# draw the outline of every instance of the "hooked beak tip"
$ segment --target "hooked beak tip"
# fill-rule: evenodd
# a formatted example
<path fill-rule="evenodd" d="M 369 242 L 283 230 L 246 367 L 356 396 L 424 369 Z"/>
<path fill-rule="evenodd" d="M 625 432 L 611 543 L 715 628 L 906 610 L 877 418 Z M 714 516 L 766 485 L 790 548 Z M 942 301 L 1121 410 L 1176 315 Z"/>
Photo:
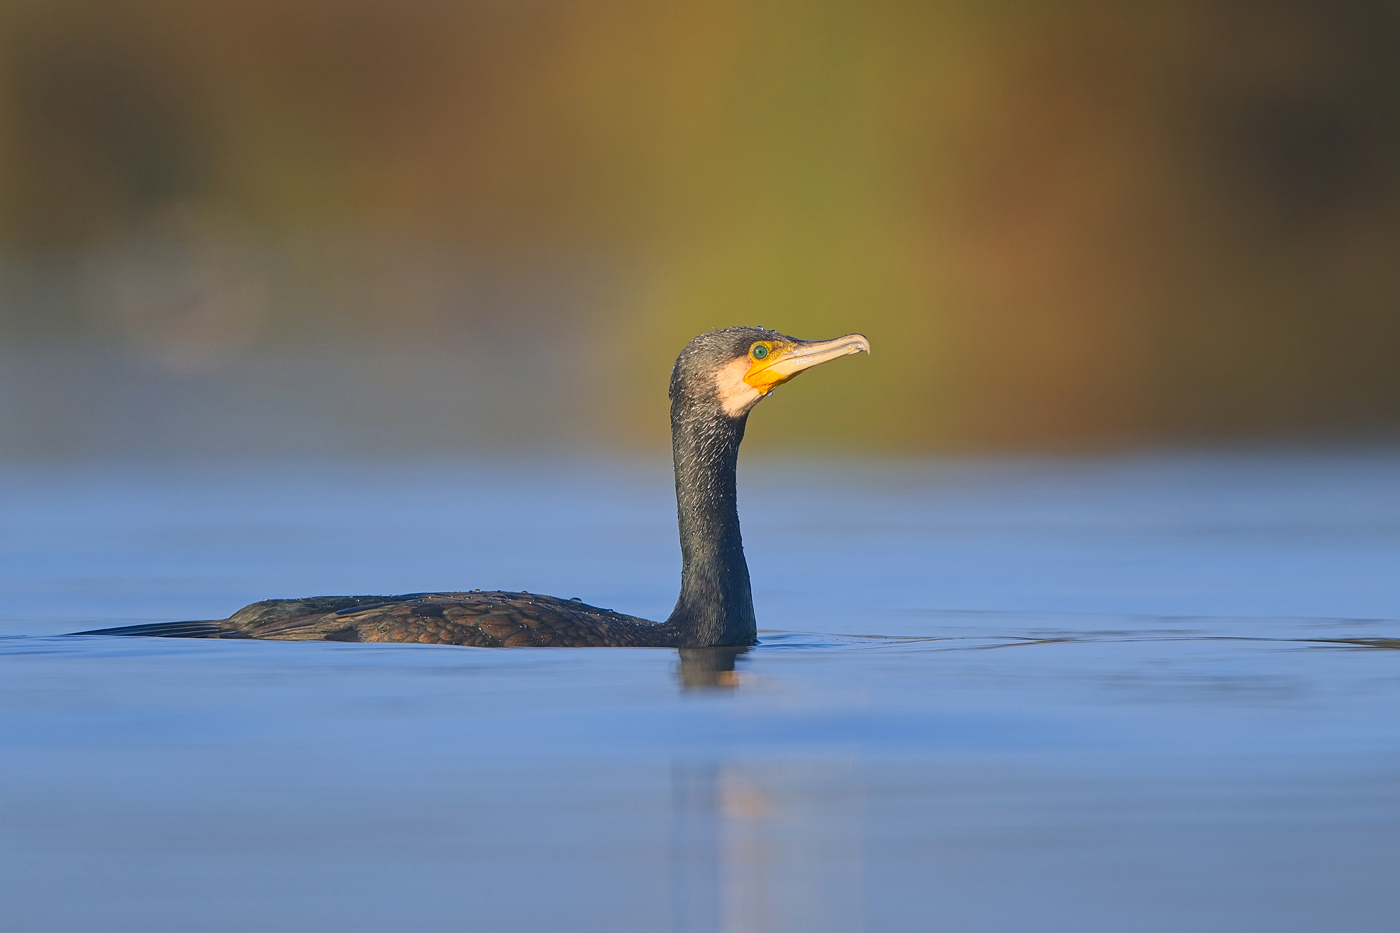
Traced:
<path fill-rule="evenodd" d="M 854 333 L 838 339 L 838 340 L 831 343 L 844 343 L 848 354 L 852 353 L 865 352 L 868 356 L 871 352 L 871 347 L 869 339 L 864 334 Z"/>

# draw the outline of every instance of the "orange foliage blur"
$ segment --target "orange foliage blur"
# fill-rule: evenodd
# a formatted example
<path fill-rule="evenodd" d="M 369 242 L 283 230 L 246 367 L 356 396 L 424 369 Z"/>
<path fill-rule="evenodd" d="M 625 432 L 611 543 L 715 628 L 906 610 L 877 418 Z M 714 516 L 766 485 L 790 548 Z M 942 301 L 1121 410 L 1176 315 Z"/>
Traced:
<path fill-rule="evenodd" d="M 748 322 L 818 338 L 860 329 L 872 337 L 875 356 L 786 393 L 765 434 L 791 444 L 816 435 L 884 449 L 1080 446 L 1179 438 L 1343 433 L 1393 428 L 1400 413 L 1400 261 L 1400 14 L 1392 4 L 1118 3 L 516 2 L 13 0 L 0 6 L 0 239 L 7 271 L 0 334 L 9 346 L 113 336 L 194 369 L 311 343 L 500 340 L 517 347 L 545 330 L 587 355 L 595 433 L 610 444 L 663 420 L 665 374 L 676 349 L 699 329 Z"/>

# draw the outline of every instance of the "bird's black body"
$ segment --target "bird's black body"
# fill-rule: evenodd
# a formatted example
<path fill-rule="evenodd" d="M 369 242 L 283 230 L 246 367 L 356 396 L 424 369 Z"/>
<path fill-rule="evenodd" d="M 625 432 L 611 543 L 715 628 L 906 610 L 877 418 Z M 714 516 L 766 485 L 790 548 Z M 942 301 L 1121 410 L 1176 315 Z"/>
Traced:
<path fill-rule="evenodd" d="M 680 596 L 668 621 L 657 623 L 568 600 L 525 593 L 483 591 L 269 600 L 251 604 L 224 620 L 141 625 L 76 634 L 427 643 L 488 647 L 559 646 L 699 647 L 754 644 L 756 625 L 737 512 L 736 465 L 749 411 L 774 386 L 817 363 L 869 347 L 860 334 L 825 342 L 805 342 L 759 328 L 735 328 L 707 332 L 691 341 L 678 357 L 670 382 L 672 440 L 683 567 Z"/>
<path fill-rule="evenodd" d="M 226 620 L 139 625 L 76 634 L 136 635 L 191 638 L 226 638 L 363 642 L 399 642 L 496 647 L 537 646 L 672 646 L 662 625 L 569 600 L 524 593 L 475 591 L 460 593 L 413 594 L 396 596 L 355 596 L 268 600 L 248 605 Z"/>

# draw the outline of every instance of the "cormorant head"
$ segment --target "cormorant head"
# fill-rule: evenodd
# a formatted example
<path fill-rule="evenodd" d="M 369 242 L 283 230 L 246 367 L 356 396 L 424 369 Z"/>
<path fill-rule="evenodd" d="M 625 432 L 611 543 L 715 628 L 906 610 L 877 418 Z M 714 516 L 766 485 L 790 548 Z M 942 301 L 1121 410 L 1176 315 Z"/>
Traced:
<path fill-rule="evenodd" d="M 851 334 L 828 341 L 805 341 L 760 327 L 732 327 L 711 331 L 694 338 L 680 354 L 673 370 L 670 387 L 670 399 L 681 404 L 711 403 L 732 419 L 742 417 L 761 399 L 771 393 L 776 386 L 821 363 L 857 352 L 870 352 L 869 340 L 862 334 Z"/>

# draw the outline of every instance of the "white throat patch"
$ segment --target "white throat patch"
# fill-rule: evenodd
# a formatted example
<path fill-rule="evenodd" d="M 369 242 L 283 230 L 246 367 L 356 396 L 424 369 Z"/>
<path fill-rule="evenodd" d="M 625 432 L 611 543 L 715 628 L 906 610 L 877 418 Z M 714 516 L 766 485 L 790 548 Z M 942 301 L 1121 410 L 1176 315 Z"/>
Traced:
<path fill-rule="evenodd" d="M 752 408 L 762 397 L 759 391 L 743 380 L 750 366 L 748 358 L 739 358 L 724 366 L 716 373 L 715 380 L 719 400 L 726 415 L 733 417 L 740 416 Z"/>

